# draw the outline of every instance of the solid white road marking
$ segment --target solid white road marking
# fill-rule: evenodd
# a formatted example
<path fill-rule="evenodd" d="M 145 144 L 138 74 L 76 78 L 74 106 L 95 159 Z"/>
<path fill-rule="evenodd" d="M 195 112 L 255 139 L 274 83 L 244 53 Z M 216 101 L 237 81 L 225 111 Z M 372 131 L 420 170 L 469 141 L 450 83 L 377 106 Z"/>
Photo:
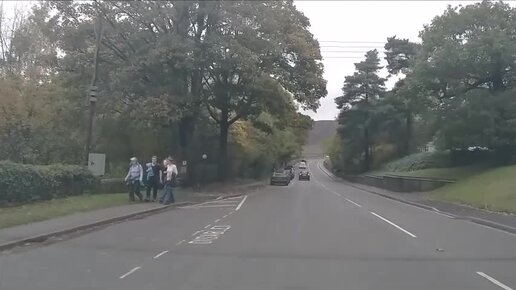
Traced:
<path fill-rule="evenodd" d="M 169 250 L 164 250 L 166 251 L 163 251 L 160 253 L 154 256 L 153 259 L 156 259 L 169 252 L 167 251 Z"/>
<path fill-rule="evenodd" d="M 373 212 L 370 212 L 370 213 L 384 221 L 393 226 L 402 231 L 408 235 L 414 238 L 416 238 L 416 235 L 415 235 L 399 226 L 385 218 Z"/>
<path fill-rule="evenodd" d="M 119 277 L 119 279 L 123 279 L 128 276 L 130 275 L 141 268 L 139 265 L 138 267 L 136 267 L 131 270 L 125 274 Z"/>
<path fill-rule="evenodd" d="M 361 205 L 347 198 L 345 198 L 345 200 L 357 206 L 358 207 L 363 207 Z"/>
<path fill-rule="evenodd" d="M 496 285 L 500 287 L 505 290 L 515 290 L 500 282 L 486 274 L 482 272 L 476 272 L 477 274 L 491 282 Z"/>
<path fill-rule="evenodd" d="M 214 219 L 214 223 L 216 223 L 220 221 L 220 219 L 216 219 L 215 221 Z"/>
<path fill-rule="evenodd" d="M 200 235 L 196 237 L 192 240 L 187 243 L 191 244 L 210 244 L 214 242 L 216 240 L 228 230 L 232 227 L 228 225 L 220 225 L 218 226 L 214 226 L 207 230 L 203 231 Z"/>
<path fill-rule="evenodd" d="M 179 245 L 185 242 L 186 242 L 186 240 L 182 240 L 177 243 L 175 244 L 178 245 Z"/>
<path fill-rule="evenodd" d="M 210 224 L 206 226 L 203 228 L 208 228 L 212 225 Z"/>
<path fill-rule="evenodd" d="M 228 214 L 230 215 L 236 212 L 234 211 L 232 211 Z"/>
<path fill-rule="evenodd" d="M 238 211 L 242 206 L 246 200 L 248 196 L 246 194 L 235 210 L 236 211 Z"/>

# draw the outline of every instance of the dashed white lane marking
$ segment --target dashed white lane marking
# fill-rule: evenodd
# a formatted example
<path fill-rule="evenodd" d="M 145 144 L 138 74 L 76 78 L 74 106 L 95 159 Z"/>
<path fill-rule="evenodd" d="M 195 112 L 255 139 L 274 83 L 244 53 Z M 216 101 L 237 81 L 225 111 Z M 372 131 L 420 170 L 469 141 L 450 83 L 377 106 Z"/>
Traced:
<path fill-rule="evenodd" d="M 478 275 L 486 279 L 492 283 L 496 285 L 505 290 L 515 290 L 497 280 L 482 272 L 476 272 Z"/>
<path fill-rule="evenodd" d="M 220 221 L 220 219 L 216 219 L 215 221 L 214 219 L 214 223 L 216 223 Z"/>
<path fill-rule="evenodd" d="M 130 271 L 119 277 L 119 279 L 123 279 L 130 275 L 141 268 L 139 265 L 138 267 L 136 267 L 130 270 Z"/>
<path fill-rule="evenodd" d="M 156 259 L 169 252 L 170 251 L 167 250 L 163 251 L 160 253 L 154 256 L 153 259 Z"/>
<path fill-rule="evenodd" d="M 334 191 L 330 190 L 330 192 L 331 192 L 336 195 L 336 196 L 341 197 L 341 194 L 338 193 Z"/>
<path fill-rule="evenodd" d="M 410 236 L 414 238 L 416 238 L 416 235 L 415 235 L 399 226 L 396 224 L 381 216 L 373 212 L 370 212 L 370 213 L 391 225 L 405 233 Z"/>
<path fill-rule="evenodd" d="M 180 241 L 174 245 L 180 245 L 185 242 L 186 242 L 186 240 L 182 240 Z"/>
<path fill-rule="evenodd" d="M 235 210 L 236 211 L 238 211 L 242 206 L 246 200 L 248 196 L 246 194 L 240 203 Z"/>
<path fill-rule="evenodd" d="M 194 236 L 199 233 L 203 231 L 199 230 L 195 232 L 191 235 Z"/>
<path fill-rule="evenodd" d="M 212 225 L 210 224 L 206 226 L 203 228 L 208 228 Z"/>
<path fill-rule="evenodd" d="M 345 200 L 357 206 L 358 207 L 363 207 L 361 205 L 347 198 L 345 198 Z"/>
<path fill-rule="evenodd" d="M 230 215 L 224 215 L 223 218 L 226 218 Z"/>

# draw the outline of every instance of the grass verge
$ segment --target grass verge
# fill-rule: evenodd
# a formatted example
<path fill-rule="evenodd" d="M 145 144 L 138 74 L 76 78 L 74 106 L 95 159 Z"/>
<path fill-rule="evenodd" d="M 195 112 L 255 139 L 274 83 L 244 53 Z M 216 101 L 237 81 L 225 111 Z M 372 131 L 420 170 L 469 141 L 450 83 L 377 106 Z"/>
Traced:
<path fill-rule="evenodd" d="M 431 193 L 432 198 L 448 201 L 466 204 L 476 207 L 489 210 L 516 213 L 516 166 L 508 166 L 493 169 L 480 174 L 474 175 L 450 185 L 437 189 Z"/>
<path fill-rule="evenodd" d="M 17 206 L 0 208 L 0 228 L 4 228 L 27 223 L 40 221 L 79 212 L 84 212 L 121 205 L 128 204 L 127 194 L 109 194 L 76 196 L 29 204 Z"/>

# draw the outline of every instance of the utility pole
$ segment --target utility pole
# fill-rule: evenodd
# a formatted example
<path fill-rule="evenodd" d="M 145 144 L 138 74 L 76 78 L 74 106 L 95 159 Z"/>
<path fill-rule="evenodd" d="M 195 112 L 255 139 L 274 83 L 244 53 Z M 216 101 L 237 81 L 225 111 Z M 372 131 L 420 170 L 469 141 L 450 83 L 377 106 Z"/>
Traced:
<path fill-rule="evenodd" d="M 95 25 L 96 45 L 94 55 L 94 68 L 90 87 L 89 92 L 89 101 L 90 105 L 89 118 L 89 122 L 87 136 L 85 152 L 85 162 L 88 166 L 89 155 L 91 148 L 93 130 L 95 111 L 97 99 L 97 86 L 96 86 L 98 75 L 98 71 L 99 53 L 102 36 L 103 31 L 102 26 L 102 18 L 97 16 L 97 19 Z"/>

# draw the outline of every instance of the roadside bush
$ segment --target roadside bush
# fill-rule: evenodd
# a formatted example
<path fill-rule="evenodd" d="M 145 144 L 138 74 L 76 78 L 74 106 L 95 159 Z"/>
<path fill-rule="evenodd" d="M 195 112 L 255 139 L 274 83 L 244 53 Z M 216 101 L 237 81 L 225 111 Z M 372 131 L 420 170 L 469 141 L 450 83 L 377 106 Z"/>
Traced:
<path fill-rule="evenodd" d="M 397 172 L 407 171 L 411 171 L 430 168 L 443 168 L 452 166 L 449 151 L 440 151 L 438 152 L 425 152 L 417 153 L 409 155 L 397 160 L 385 164 L 383 168 L 388 171 Z"/>
<path fill-rule="evenodd" d="M 94 193 L 98 188 L 99 184 L 99 180 L 94 176 L 84 167 L 72 165 L 57 165 L 41 166 L 27 165 L 8 162 L 0 162 L 0 203 L 20 203 L 41 200 L 48 200 L 57 197 L 62 197 L 75 195 L 79 195 L 85 193 Z"/>
<path fill-rule="evenodd" d="M 8 162 L 0 162 L 0 202 L 4 203 L 23 202 L 34 200 L 44 200 L 51 199 L 52 196 L 44 184 L 44 179 L 40 172 L 35 170 L 34 166 L 19 164 Z"/>
<path fill-rule="evenodd" d="M 45 187 L 52 193 L 53 197 L 60 197 L 80 195 L 86 193 L 93 193 L 98 188 L 99 182 L 97 178 L 91 174 L 87 168 L 81 166 L 71 165 L 66 165 L 54 164 L 56 165 L 40 166 L 35 166 L 36 170 L 40 172 L 44 180 Z"/>

